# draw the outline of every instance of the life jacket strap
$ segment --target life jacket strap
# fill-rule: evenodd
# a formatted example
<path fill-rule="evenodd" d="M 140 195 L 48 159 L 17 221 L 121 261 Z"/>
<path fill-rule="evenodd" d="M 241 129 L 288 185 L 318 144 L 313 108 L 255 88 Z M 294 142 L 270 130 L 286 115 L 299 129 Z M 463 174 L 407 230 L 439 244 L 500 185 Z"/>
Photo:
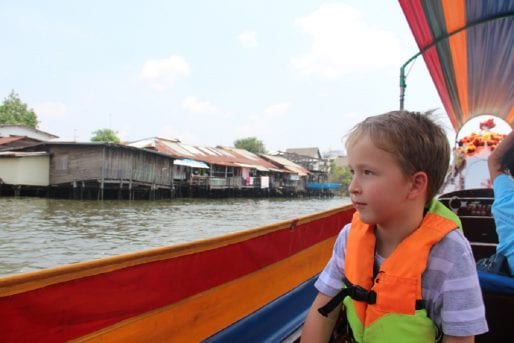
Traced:
<path fill-rule="evenodd" d="M 376 292 L 365 289 L 358 285 L 354 285 L 345 278 L 344 283 L 348 286 L 340 290 L 327 304 L 317 310 L 322 315 L 326 317 L 338 306 L 341 304 L 344 299 L 348 296 L 355 300 L 365 302 L 369 304 L 376 304 Z"/>

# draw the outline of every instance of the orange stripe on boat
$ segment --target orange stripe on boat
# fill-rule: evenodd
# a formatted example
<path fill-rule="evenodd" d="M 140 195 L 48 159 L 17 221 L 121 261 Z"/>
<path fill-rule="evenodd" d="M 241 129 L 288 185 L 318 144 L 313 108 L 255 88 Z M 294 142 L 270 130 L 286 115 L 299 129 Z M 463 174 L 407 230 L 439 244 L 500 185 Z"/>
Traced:
<path fill-rule="evenodd" d="M 180 302 L 125 321 L 86 336 L 76 339 L 75 342 L 97 341 L 110 342 L 145 341 L 152 342 L 174 342 L 199 341 L 212 335 L 250 314 L 318 273 L 328 261 L 336 237 L 335 236 L 284 260 L 225 284 L 188 298 Z"/>
<path fill-rule="evenodd" d="M 465 30 L 450 37 L 449 42 L 450 49 L 453 62 L 453 66 L 455 74 L 455 80 L 460 104 L 462 112 L 462 121 L 461 125 L 466 122 L 469 118 L 468 87 L 468 75 L 467 52 L 467 31 Z M 465 0 L 443 0 L 442 5 L 448 34 L 466 26 L 466 21 Z"/>

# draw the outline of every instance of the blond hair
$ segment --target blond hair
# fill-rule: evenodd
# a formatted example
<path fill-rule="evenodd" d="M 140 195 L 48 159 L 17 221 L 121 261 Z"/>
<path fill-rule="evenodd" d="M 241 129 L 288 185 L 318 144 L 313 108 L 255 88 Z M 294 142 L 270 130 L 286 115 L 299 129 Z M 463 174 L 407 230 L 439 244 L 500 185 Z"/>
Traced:
<path fill-rule="evenodd" d="M 432 112 L 425 113 L 401 111 L 394 111 L 369 117 L 355 126 L 348 134 L 346 142 L 346 149 L 351 148 L 363 135 L 368 135 L 372 141 L 377 147 L 394 155 L 403 173 L 408 176 L 420 171 L 425 172 L 428 178 L 427 194 L 426 203 L 430 202 L 437 193 L 442 185 L 449 166 L 450 154 L 450 146 L 444 130 L 432 120 Z"/>

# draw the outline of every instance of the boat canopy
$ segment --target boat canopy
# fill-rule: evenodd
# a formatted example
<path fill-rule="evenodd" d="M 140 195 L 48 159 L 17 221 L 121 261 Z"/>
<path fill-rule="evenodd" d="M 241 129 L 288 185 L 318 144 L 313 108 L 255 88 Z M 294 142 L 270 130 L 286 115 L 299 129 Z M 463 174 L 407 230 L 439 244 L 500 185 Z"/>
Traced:
<path fill-rule="evenodd" d="M 481 115 L 493 115 L 501 118 L 512 126 L 514 121 L 513 101 L 514 97 L 514 57 L 513 53 L 514 39 L 514 0 L 485 1 L 481 0 L 399 0 L 402 9 L 420 50 L 418 54 L 405 63 L 402 69 L 417 56 L 422 54 L 449 118 L 456 132 L 471 118 Z M 403 108 L 403 98 L 404 80 L 400 80 L 402 91 L 400 108 Z"/>

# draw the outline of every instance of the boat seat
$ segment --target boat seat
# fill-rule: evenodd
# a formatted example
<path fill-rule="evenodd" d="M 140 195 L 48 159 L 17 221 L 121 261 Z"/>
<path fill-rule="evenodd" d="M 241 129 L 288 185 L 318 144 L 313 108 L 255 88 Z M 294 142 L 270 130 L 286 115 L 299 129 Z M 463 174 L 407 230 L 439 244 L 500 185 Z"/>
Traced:
<path fill-rule="evenodd" d="M 503 342 L 512 342 L 512 318 L 514 318 L 514 278 L 506 276 L 484 272 L 478 272 L 480 284 L 482 289 L 483 296 L 486 309 L 486 316 L 489 328 L 489 333 L 476 336 L 476 343 Z"/>

